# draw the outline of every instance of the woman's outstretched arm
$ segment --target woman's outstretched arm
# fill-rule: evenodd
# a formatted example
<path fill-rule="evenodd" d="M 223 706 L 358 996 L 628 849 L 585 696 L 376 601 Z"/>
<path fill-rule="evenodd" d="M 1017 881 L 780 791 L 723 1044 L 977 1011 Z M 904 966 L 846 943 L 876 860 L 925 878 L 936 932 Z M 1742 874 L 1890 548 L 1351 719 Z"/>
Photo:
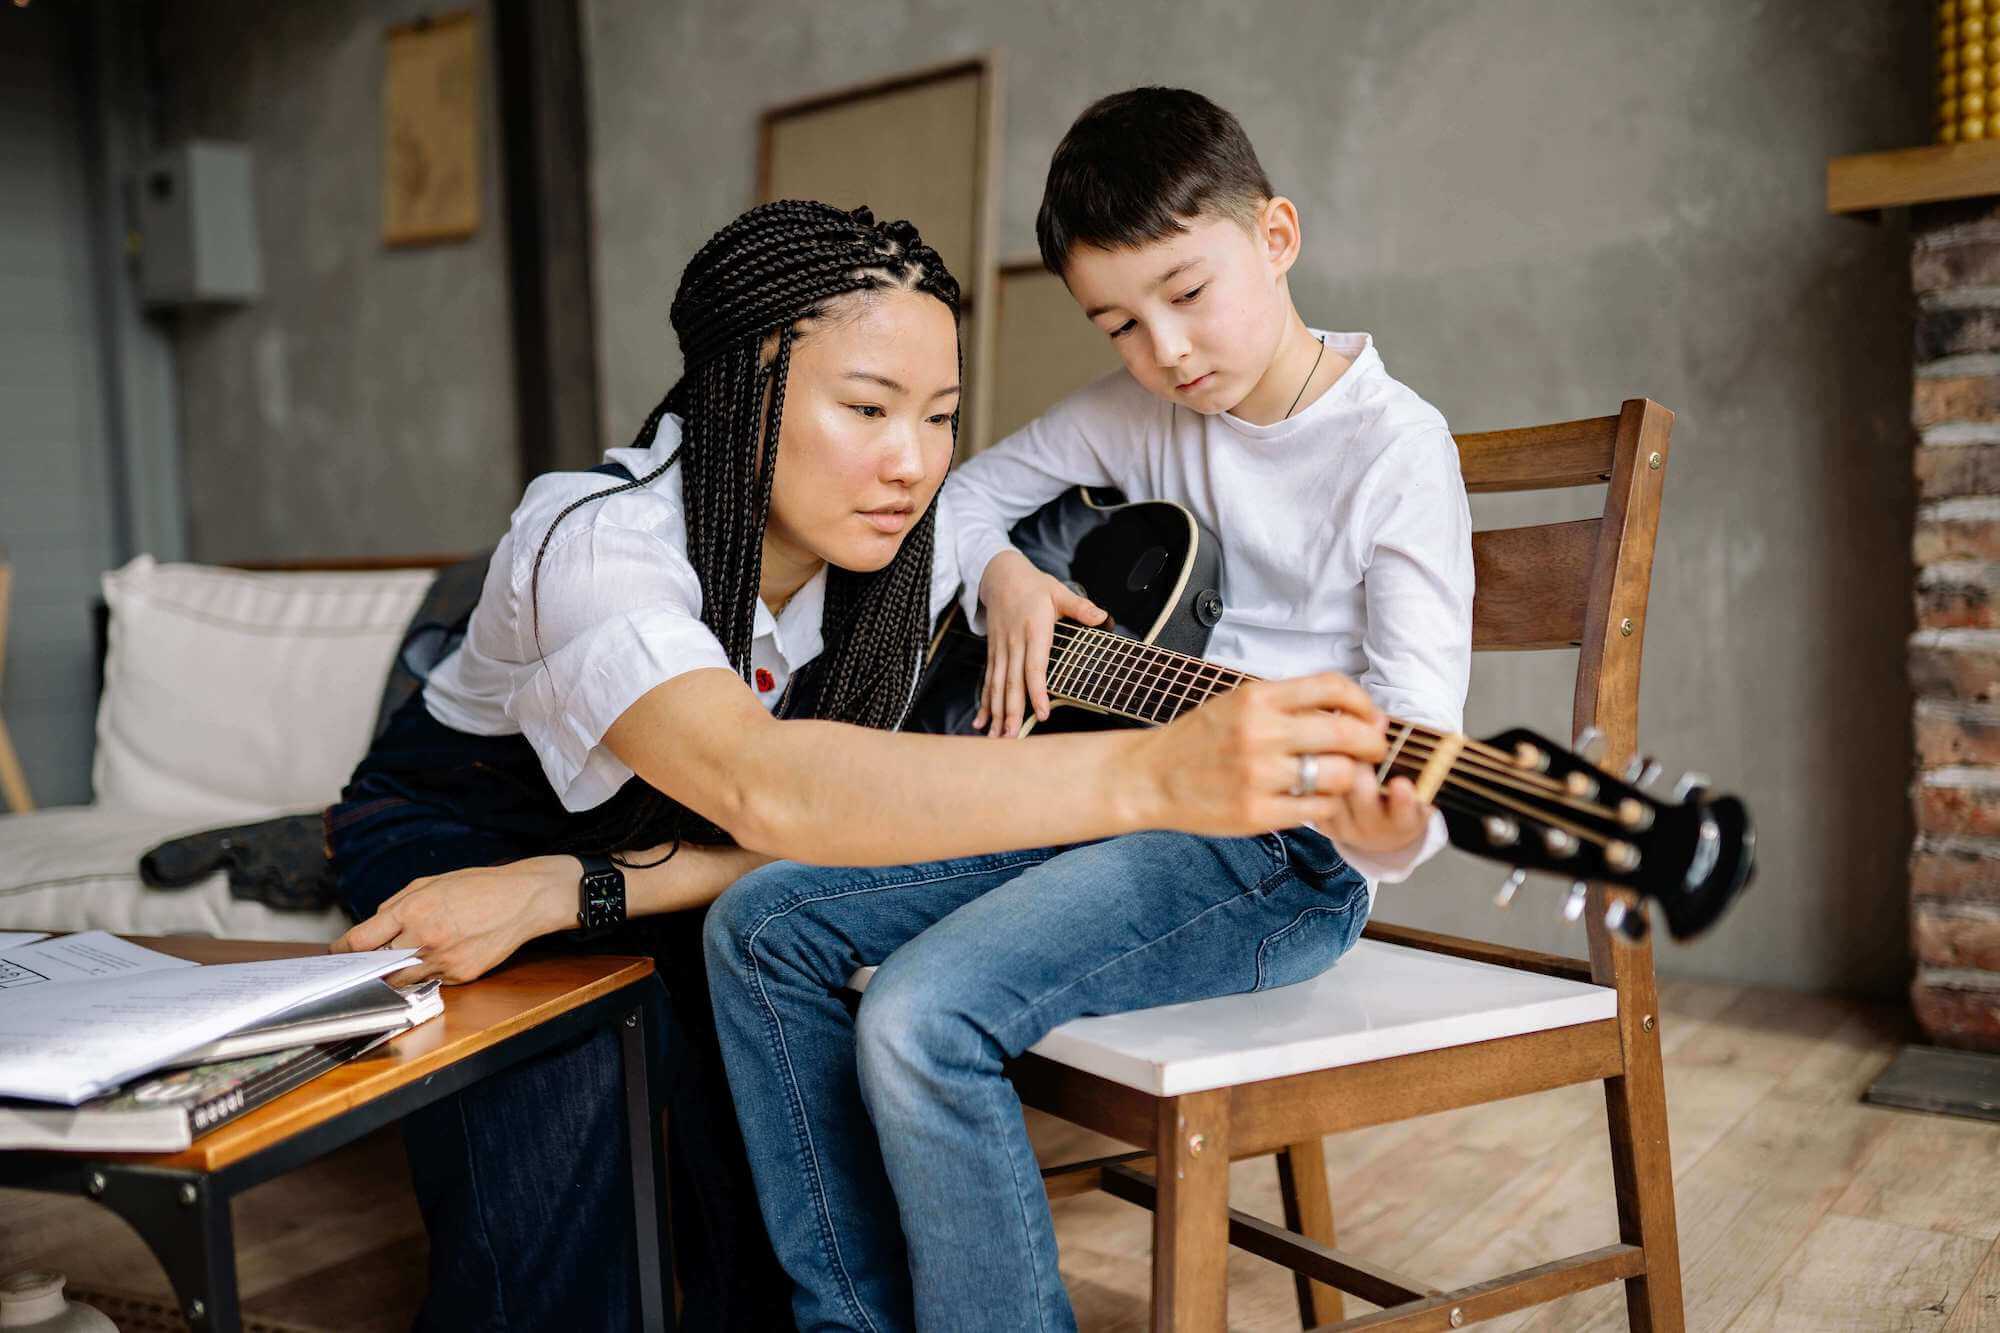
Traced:
<path fill-rule="evenodd" d="M 453 984 L 473 980 L 503 962 L 528 941 L 576 927 L 582 865 L 574 856 L 549 854 L 496 866 L 468 868 L 418 879 L 383 902 L 376 914 L 354 926 L 330 946 L 331 953 L 389 947 L 415 947 L 424 950 L 420 962 L 390 978 L 399 985 L 437 976 Z M 636 867 L 625 869 L 627 914 L 633 917 L 704 907 L 740 877 L 771 859 L 741 848 L 686 845 L 664 862 L 667 847 L 629 854 Z"/>
<path fill-rule="evenodd" d="M 1383 720 L 1359 685 L 1337 674 L 1244 685 L 1157 730 L 1053 736 L 1028 742 L 887 733 L 840 723 L 776 720 L 729 671 L 702 669 L 674 678 L 645 695 L 614 723 L 605 741 L 638 775 L 732 833 L 740 847 L 687 847 L 661 866 L 627 871 L 627 912 L 634 916 L 702 906 L 763 861 L 779 856 L 825 864 L 893 864 L 1076 841 L 1152 827 L 1224 836 L 1252 834 L 1345 815 L 1350 792 L 1375 797 L 1367 764 L 1383 752 Z M 416 880 L 333 944 L 334 951 L 406 946 L 423 949 L 421 962 L 391 979 L 401 983 L 429 976 L 467 982 L 497 965 L 527 941 L 574 926 L 580 863 L 571 856 L 547 856 Z M 1303 753 L 1319 754 L 1319 794 L 1300 798 L 1289 794 Z M 635 863 L 657 859 L 658 852 L 634 854 Z"/>
<path fill-rule="evenodd" d="M 774 857 L 833 864 L 894 864 L 1077 841 L 1156 827 L 1221 836 L 1247 835 L 1328 819 L 1340 807 L 1358 762 L 1371 764 L 1383 755 L 1384 718 L 1358 684 L 1336 673 L 1247 685 L 1204 704 L 1165 728 L 1044 737 L 1025 745 L 984 739 L 888 733 L 841 723 L 773 719 L 734 673 L 706 668 L 676 676 L 645 695 L 614 723 L 603 739 L 615 755 L 648 783 L 726 829 L 742 847 Z M 1291 796 L 1302 753 L 1320 755 L 1318 794 Z"/>

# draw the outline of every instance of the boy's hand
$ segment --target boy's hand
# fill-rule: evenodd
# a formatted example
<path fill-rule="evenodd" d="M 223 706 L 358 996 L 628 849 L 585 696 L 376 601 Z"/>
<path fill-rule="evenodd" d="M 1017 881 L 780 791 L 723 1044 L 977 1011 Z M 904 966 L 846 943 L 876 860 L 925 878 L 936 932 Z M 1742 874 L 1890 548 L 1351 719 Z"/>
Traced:
<path fill-rule="evenodd" d="M 1420 800 L 1409 777 L 1393 777 L 1386 787 L 1379 786 L 1373 768 L 1359 765 L 1344 798 L 1321 828 L 1340 846 L 1361 852 L 1380 854 L 1396 853 L 1413 845 L 1425 835 L 1433 808 Z"/>
<path fill-rule="evenodd" d="M 1108 613 L 1037 568 L 1018 551 L 1009 549 L 995 556 L 984 569 L 979 593 L 987 615 L 988 660 L 980 707 L 973 725 L 993 736 L 1018 736 L 1029 706 L 1039 721 L 1048 718 L 1047 668 L 1055 621 L 1064 616 L 1092 626 L 1106 621 Z"/>

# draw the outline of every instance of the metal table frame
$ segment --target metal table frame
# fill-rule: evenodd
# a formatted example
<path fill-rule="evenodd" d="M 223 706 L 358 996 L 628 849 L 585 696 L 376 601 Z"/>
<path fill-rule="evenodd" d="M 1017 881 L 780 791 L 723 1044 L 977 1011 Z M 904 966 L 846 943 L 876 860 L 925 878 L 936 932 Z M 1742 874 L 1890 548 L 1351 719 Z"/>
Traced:
<path fill-rule="evenodd" d="M 410 1083 L 373 1098 L 214 1172 L 91 1159 L 86 1153 L 0 1152 L 0 1186 L 84 1195 L 118 1215 L 138 1233 L 162 1264 L 190 1327 L 205 1333 L 240 1333 L 241 1321 L 230 1202 L 236 1195 L 346 1145 L 418 1109 L 595 1027 L 616 1027 L 620 1033 L 626 1125 L 632 1175 L 633 1218 L 637 1243 L 641 1327 L 648 1333 L 664 1333 L 666 1313 L 660 1251 L 658 1202 L 665 1197 L 661 1164 L 653 1148 L 660 1104 L 649 1081 L 644 1010 L 638 999 L 643 978 L 508 1037 Z"/>

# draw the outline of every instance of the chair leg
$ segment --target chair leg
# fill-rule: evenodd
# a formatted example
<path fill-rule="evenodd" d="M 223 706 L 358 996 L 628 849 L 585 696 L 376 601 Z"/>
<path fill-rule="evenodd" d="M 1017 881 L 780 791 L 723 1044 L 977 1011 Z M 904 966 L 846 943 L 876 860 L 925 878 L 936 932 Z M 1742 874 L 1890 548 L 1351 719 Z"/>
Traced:
<path fill-rule="evenodd" d="M 1286 1229 L 1333 1249 L 1337 1242 L 1325 1162 L 1324 1140 L 1315 1138 L 1285 1147 L 1275 1154 Z M 1344 1319 L 1344 1298 L 1338 1289 L 1312 1280 L 1302 1274 L 1295 1274 L 1302 1328 L 1309 1330 Z"/>
<path fill-rule="evenodd" d="M 1157 1333 L 1210 1333 L 1227 1327 L 1228 1197 L 1230 1094 L 1227 1088 L 1158 1100 L 1155 1131 L 1158 1194 L 1154 1220 L 1153 1295 L 1152 1329 Z"/>
<path fill-rule="evenodd" d="M 1629 1326 L 1633 1333 L 1683 1333 L 1685 1322 L 1663 1071 L 1656 1020 L 1657 998 L 1650 983 L 1643 988 L 1646 1005 L 1639 1013 L 1621 1014 L 1626 1050 L 1626 1074 L 1605 1081 L 1611 1152 L 1621 1240 L 1645 1250 L 1646 1273 L 1625 1281 Z"/>

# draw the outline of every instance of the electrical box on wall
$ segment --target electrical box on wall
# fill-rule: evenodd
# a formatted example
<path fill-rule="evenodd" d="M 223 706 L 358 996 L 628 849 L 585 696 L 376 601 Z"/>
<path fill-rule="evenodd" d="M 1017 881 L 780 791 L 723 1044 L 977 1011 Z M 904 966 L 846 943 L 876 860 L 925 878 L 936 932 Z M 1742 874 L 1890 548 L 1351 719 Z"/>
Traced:
<path fill-rule="evenodd" d="M 208 141 L 189 141 L 154 154 L 136 182 L 138 224 L 140 232 L 140 292 L 148 306 L 246 302 L 261 295 L 261 267 L 255 220 L 251 151 L 246 145 Z"/>

